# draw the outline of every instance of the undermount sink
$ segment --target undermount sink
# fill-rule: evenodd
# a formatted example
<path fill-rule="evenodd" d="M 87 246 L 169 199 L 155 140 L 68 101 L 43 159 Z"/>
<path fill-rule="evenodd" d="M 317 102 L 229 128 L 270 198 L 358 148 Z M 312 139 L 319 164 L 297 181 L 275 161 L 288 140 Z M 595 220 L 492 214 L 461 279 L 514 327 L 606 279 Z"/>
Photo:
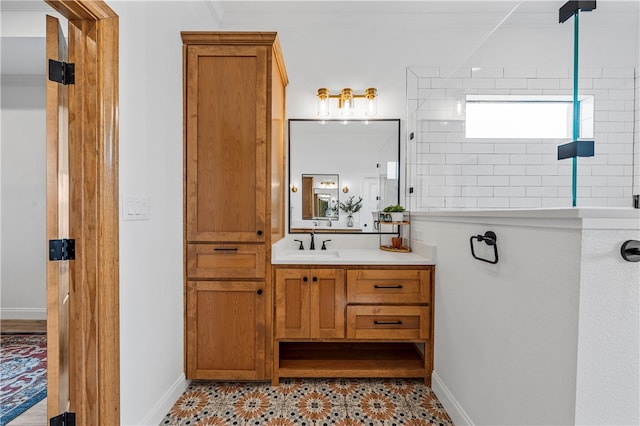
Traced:
<path fill-rule="evenodd" d="M 283 253 L 283 257 L 299 259 L 318 259 L 337 258 L 341 256 L 337 250 L 300 250 L 298 251 L 288 251 Z"/>

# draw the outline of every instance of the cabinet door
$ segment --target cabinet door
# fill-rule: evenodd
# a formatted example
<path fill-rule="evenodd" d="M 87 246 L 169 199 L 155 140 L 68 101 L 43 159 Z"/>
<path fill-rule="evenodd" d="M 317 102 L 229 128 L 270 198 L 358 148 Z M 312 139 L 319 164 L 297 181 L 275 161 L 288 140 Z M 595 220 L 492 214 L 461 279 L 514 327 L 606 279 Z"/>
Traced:
<path fill-rule="evenodd" d="M 232 46 L 190 45 L 186 47 L 186 172 L 186 202 L 187 240 L 191 242 L 208 241 L 265 242 L 267 189 L 267 65 L 268 49 L 263 46 Z"/>
<path fill-rule="evenodd" d="M 311 324 L 309 312 L 310 308 L 310 271 L 306 269 L 277 269 L 275 275 L 275 308 L 276 338 L 308 338 L 310 335 L 310 324 Z"/>
<path fill-rule="evenodd" d="M 264 282 L 204 281 L 189 281 L 187 285 L 187 295 L 186 336 L 187 378 L 194 379 L 237 380 L 257 380 L 265 378 L 265 332 L 266 328 Z"/>
<path fill-rule="evenodd" d="M 311 322 L 310 329 L 312 338 L 343 338 L 345 335 L 345 284 L 344 271 L 339 269 L 320 269 L 311 271 L 311 293 L 310 314 Z"/>
<path fill-rule="evenodd" d="M 345 285 L 344 270 L 340 269 L 276 269 L 276 338 L 342 338 L 345 334 Z"/>

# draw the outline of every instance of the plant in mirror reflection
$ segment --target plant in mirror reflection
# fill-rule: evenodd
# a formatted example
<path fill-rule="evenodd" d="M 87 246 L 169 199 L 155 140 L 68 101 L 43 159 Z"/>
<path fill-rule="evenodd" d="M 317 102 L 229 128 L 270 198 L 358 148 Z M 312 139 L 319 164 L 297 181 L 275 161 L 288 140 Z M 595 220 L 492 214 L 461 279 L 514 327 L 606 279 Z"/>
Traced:
<path fill-rule="evenodd" d="M 348 216 L 352 216 L 352 214 L 358 212 L 362 208 L 362 204 L 363 198 L 359 196 L 357 201 L 354 201 L 355 196 L 351 196 L 344 202 L 339 202 L 340 210 L 344 211 Z"/>
<path fill-rule="evenodd" d="M 326 210 L 326 217 L 337 217 L 339 212 L 338 209 L 339 209 L 338 204 L 335 198 L 331 198 L 331 199 L 328 206 Z"/>

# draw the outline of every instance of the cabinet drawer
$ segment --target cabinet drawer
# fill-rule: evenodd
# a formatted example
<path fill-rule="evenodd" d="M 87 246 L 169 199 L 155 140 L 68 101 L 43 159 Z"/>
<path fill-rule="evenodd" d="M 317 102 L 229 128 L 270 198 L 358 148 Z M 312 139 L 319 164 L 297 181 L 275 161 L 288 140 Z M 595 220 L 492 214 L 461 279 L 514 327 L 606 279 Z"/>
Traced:
<path fill-rule="evenodd" d="M 360 305 L 356 306 L 347 306 L 347 337 L 361 339 L 428 339 L 430 327 L 429 320 L 429 307 L 425 306 L 375 306 Z"/>
<path fill-rule="evenodd" d="M 206 278 L 265 278 L 265 245 L 235 244 L 188 244 L 187 249 L 187 275 L 189 279 Z"/>
<path fill-rule="evenodd" d="M 431 277 L 430 270 L 424 269 L 408 269 L 404 270 L 349 270 L 347 277 L 347 297 L 348 303 L 383 303 L 387 304 L 400 303 L 414 304 L 419 303 L 428 303 L 430 299 L 430 283 Z"/>

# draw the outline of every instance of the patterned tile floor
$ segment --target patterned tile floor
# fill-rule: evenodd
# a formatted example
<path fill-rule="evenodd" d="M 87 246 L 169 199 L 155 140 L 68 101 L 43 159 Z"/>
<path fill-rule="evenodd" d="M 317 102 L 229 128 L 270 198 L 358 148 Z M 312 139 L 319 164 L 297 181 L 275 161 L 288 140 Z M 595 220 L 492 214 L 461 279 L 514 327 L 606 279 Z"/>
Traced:
<path fill-rule="evenodd" d="M 398 379 L 283 379 L 277 388 L 265 383 L 229 383 L 194 381 L 173 406 L 160 425 L 263 425 L 282 426 L 293 425 L 308 426 L 337 425 L 341 426 L 362 425 L 374 426 L 383 425 L 440 425 L 445 426 L 454 425 L 431 389 L 418 380 Z"/>

